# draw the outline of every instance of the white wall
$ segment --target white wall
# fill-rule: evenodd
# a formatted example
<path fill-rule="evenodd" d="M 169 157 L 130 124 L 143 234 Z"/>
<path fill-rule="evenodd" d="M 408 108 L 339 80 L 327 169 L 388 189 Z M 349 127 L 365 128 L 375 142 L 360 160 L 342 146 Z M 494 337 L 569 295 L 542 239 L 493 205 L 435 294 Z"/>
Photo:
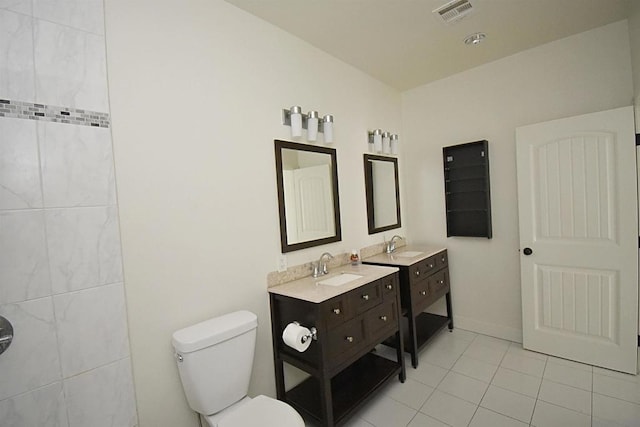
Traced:
<path fill-rule="evenodd" d="M 521 308 L 515 150 L 515 128 L 523 125 L 623 106 L 631 105 L 633 92 L 629 40 L 626 20 L 547 44 L 403 93 L 402 100 L 402 114 L 405 148 L 401 172 L 406 186 L 406 227 L 414 240 L 447 245 L 449 251 L 454 315 L 457 326 L 513 340 L 521 340 Z M 446 237 L 443 184 L 442 147 L 482 139 L 489 140 L 493 233 L 493 239 Z"/>
<path fill-rule="evenodd" d="M 640 2 L 632 1 L 630 4 L 630 12 L 628 21 L 631 52 L 632 67 L 634 91 L 634 100 L 636 119 L 636 132 L 640 134 L 640 51 Z"/>
<path fill-rule="evenodd" d="M 400 133 L 400 94 L 302 41 L 220 0 L 154 1 L 107 0 L 106 4 L 107 56 L 127 300 L 139 420 L 142 427 L 198 425 L 184 399 L 170 343 L 171 334 L 177 329 L 233 310 L 248 309 L 259 315 L 257 350 L 250 394 L 275 394 L 266 277 L 268 272 L 276 270 L 280 247 L 273 139 L 289 139 L 289 128 L 280 124 L 281 109 L 296 105 L 334 115 L 343 242 L 288 254 L 289 266 L 316 259 L 325 250 L 335 253 L 382 242 L 382 235 L 368 236 L 362 158 L 367 146 L 367 129 L 381 128 Z"/>

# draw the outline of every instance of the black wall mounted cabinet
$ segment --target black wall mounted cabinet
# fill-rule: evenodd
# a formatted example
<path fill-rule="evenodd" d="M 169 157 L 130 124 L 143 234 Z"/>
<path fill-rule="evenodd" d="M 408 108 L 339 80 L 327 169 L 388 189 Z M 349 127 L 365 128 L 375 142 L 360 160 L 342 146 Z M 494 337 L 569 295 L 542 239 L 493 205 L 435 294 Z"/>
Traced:
<path fill-rule="evenodd" d="M 488 142 L 484 140 L 451 146 L 443 147 L 444 177 L 447 227 L 447 236 L 463 236 L 492 238 L 490 191 Z"/>

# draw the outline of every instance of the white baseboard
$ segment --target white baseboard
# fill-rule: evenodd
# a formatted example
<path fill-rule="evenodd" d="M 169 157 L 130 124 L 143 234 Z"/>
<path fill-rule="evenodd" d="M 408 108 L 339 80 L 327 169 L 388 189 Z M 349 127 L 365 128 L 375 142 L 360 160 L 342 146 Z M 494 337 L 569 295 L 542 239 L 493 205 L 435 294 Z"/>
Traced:
<path fill-rule="evenodd" d="M 478 320 L 454 314 L 454 327 L 482 334 L 515 342 L 522 343 L 522 330 L 501 325 L 479 321 Z"/>

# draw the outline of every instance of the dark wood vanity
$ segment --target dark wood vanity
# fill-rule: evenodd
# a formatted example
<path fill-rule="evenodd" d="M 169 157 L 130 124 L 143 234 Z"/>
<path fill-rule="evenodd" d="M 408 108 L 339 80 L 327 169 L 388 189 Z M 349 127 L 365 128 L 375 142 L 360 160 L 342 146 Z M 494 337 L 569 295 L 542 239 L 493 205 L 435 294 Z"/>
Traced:
<path fill-rule="evenodd" d="M 270 288 L 271 319 L 277 398 L 293 406 L 296 410 L 328 427 L 341 425 L 378 390 L 388 381 L 397 375 L 402 383 L 406 377 L 403 354 L 399 283 L 398 268 L 361 265 L 344 267 L 326 277 L 331 277 L 342 272 L 359 275 L 361 278 L 340 286 L 329 286 L 318 284 L 324 277 L 314 279 L 310 277 Z M 316 327 L 317 337 L 306 351 L 300 352 L 286 345 L 282 338 L 283 331 L 289 323 L 296 321 L 307 328 Z M 300 383 L 287 390 L 284 376 L 284 362 L 306 372 L 310 376 Z M 379 356 L 375 353 L 375 346 L 386 340 L 391 340 L 397 349 L 395 361 Z"/>
<path fill-rule="evenodd" d="M 441 330 L 446 326 L 453 330 L 452 306 L 451 301 L 447 251 L 443 248 L 430 248 L 422 247 L 412 248 L 404 247 L 391 254 L 384 253 L 363 260 L 363 264 L 394 266 L 400 268 L 399 277 L 402 313 L 404 320 L 404 349 L 411 354 L 412 365 L 415 369 L 418 365 L 418 352 Z M 430 306 L 444 295 L 446 299 L 447 316 L 423 312 Z M 395 346 L 395 342 L 387 341 L 386 344 Z"/>

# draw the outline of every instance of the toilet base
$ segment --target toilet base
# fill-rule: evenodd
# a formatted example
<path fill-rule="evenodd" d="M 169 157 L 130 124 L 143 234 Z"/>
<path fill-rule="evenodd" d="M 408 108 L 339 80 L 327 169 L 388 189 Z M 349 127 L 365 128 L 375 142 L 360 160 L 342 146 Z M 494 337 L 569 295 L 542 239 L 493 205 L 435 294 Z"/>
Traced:
<path fill-rule="evenodd" d="M 285 403 L 263 395 L 259 395 L 252 399 L 247 397 L 218 413 L 210 416 L 201 416 L 205 426 L 210 427 L 304 427 L 305 423 L 301 416 L 292 407 Z"/>
<path fill-rule="evenodd" d="M 199 414 L 202 427 L 218 427 L 219 422 L 228 415 L 234 410 L 244 405 L 252 400 L 250 397 L 246 396 L 244 398 L 234 404 L 215 414 L 207 416 L 208 415 Z"/>

